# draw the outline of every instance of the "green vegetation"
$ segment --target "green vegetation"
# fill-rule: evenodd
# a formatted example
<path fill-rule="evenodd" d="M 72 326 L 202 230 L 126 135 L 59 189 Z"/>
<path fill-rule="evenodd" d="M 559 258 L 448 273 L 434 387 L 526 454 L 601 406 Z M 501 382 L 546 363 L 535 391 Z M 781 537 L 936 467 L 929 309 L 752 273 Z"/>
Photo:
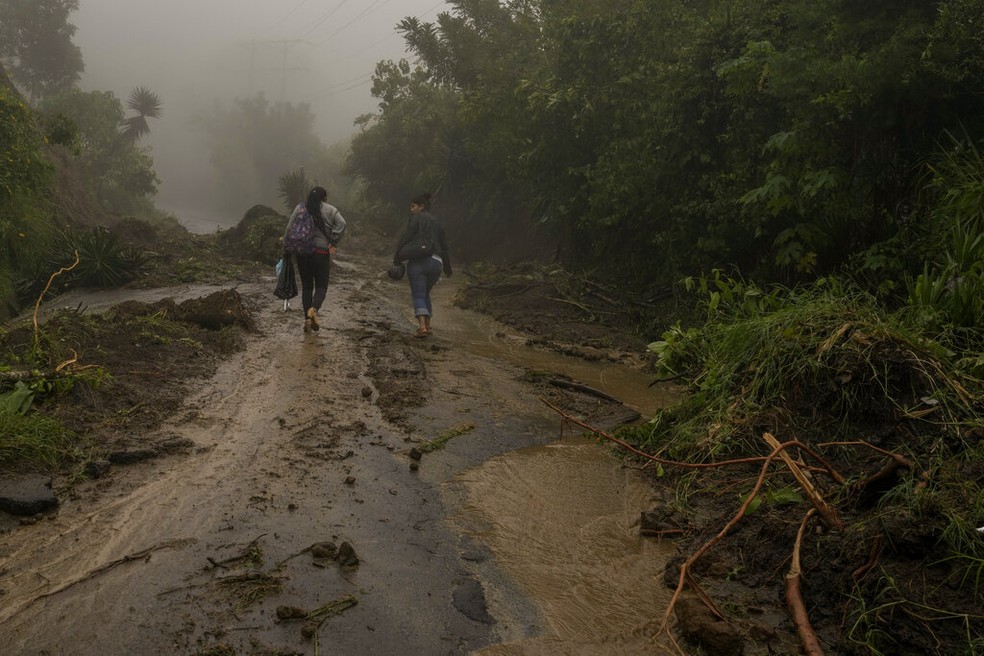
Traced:
<path fill-rule="evenodd" d="M 137 146 L 132 132 L 121 131 L 127 123 L 121 101 L 111 92 L 83 92 L 77 89 L 71 89 L 46 98 L 40 105 L 40 110 L 50 123 L 68 119 L 77 127 L 79 137 L 76 145 L 80 172 L 87 187 L 104 209 L 120 215 L 154 216 L 156 212 L 150 200 L 156 192 L 159 180 L 153 169 L 153 161 L 148 150 Z"/>
<path fill-rule="evenodd" d="M 0 61 L 14 80 L 33 102 L 50 94 L 70 88 L 79 78 L 84 66 L 80 49 L 71 40 L 77 28 L 67 21 L 70 14 L 78 9 L 80 0 L 0 0 Z"/>
<path fill-rule="evenodd" d="M 940 191 L 925 184 L 928 164 L 936 159 L 945 133 L 959 135 L 963 148 L 972 147 L 984 126 L 982 100 L 974 91 L 984 80 L 980 42 L 972 27 L 984 19 L 981 3 L 958 0 L 885 6 L 830 0 L 648 2 L 643 0 L 493 3 L 459 0 L 432 24 L 409 17 L 398 26 L 415 61 L 380 62 L 372 91 L 379 102 L 377 114 L 362 118 L 363 131 L 354 139 L 346 170 L 363 181 L 369 201 L 400 209 L 407 196 L 422 189 L 436 191 L 438 206 L 458 223 L 459 248 L 503 240 L 503 223 L 518 222 L 508 233 L 559 240 L 564 263 L 636 287 L 674 283 L 679 277 L 730 266 L 759 281 L 792 284 L 849 269 L 874 289 L 902 289 L 905 275 L 918 276 L 924 256 L 913 249 L 935 226 Z"/>
<path fill-rule="evenodd" d="M 72 450 L 77 437 L 56 420 L 36 413 L 23 413 L 2 402 L 4 398 L 0 397 L 0 468 L 7 468 L 16 465 L 53 470 L 68 463 L 78 455 Z"/>

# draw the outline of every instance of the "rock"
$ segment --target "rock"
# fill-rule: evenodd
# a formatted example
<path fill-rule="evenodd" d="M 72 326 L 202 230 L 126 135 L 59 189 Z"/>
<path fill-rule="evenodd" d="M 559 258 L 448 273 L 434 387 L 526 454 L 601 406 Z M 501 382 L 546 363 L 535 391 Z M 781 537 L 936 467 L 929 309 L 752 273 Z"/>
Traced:
<path fill-rule="evenodd" d="M 681 635 L 690 642 L 698 644 L 707 656 L 737 656 L 743 653 L 744 639 L 740 631 L 728 622 L 721 620 L 712 613 L 698 597 L 691 595 L 680 596 L 673 608 L 678 622 L 678 629 Z"/>
<path fill-rule="evenodd" d="M 342 542 L 338 549 L 338 553 L 336 558 L 340 566 L 347 568 L 353 568 L 358 566 L 360 561 L 351 545 L 347 542 Z"/>
<path fill-rule="evenodd" d="M 108 474 L 113 464 L 108 460 L 104 459 L 100 459 L 87 462 L 84 467 L 86 475 L 93 479 L 98 479 Z"/>
<path fill-rule="evenodd" d="M 3 479 L 0 483 L 0 509 L 14 515 L 23 516 L 31 516 L 57 509 L 59 502 L 51 488 L 51 478 L 43 475 L 26 475 L 18 477 Z"/>
<path fill-rule="evenodd" d="M 277 606 L 276 613 L 278 619 L 282 620 L 303 619 L 307 617 L 307 612 L 300 608 L 291 606 Z"/>
<path fill-rule="evenodd" d="M 338 547 L 332 542 L 315 543 L 310 550 L 313 557 L 334 560 L 338 554 Z"/>
<path fill-rule="evenodd" d="M 412 447 L 409 452 L 409 457 L 414 460 L 419 461 L 422 456 L 422 452 L 418 449 L 416 447 Z"/>

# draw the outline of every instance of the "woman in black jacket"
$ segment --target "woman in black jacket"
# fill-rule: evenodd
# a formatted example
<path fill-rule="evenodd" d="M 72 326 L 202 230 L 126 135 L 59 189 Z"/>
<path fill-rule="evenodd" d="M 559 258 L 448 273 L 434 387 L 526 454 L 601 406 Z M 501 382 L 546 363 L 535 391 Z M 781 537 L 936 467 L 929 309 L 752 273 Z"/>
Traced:
<path fill-rule="evenodd" d="M 452 273 L 450 257 L 445 234 L 441 221 L 430 213 L 431 201 L 431 193 L 424 193 L 411 199 L 410 208 L 411 213 L 406 229 L 399 240 L 394 258 L 394 263 L 407 262 L 407 277 L 409 282 L 415 316 L 418 322 L 417 337 L 424 337 L 431 334 L 431 320 L 433 312 L 430 292 L 443 274 L 450 277 Z"/>

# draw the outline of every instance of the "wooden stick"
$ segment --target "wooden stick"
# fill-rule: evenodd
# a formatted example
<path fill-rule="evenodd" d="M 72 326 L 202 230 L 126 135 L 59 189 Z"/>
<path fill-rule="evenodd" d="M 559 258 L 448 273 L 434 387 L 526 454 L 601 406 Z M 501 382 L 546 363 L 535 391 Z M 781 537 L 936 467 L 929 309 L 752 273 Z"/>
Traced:
<path fill-rule="evenodd" d="M 779 455 L 790 470 L 810 499 L 814 507 L 821 516 L 828 529 L 843 530 L 843 523 L 832 509 L 828 505 L 800 467 L 785 450 L 779 451 Z M 774 450 L 778 448 L 780 443 L 771 433 L 765 432 L 762 437 Z"/>
<path fill-rule="evenodd" d="M 801 570 L 801 547 L 804 534 L 809 521 L 817 509 L 811 508 L 806 514 L 798 530 L 793 550 L 791 566 L 785 578 L 787 604 L 804 652 L 808 656 L 823 656 L 823 652 L 811 623 L 802 597 L 801 584 L 802 577 Z"/>
<path fill-rule="evenodd" d="M 56 277 L 75 268 L 80 262 L 80 255 L 78 250 L 75 250 L 75 262 L 69 267 L 60 269 L 51 275 L 44 289 L 43 289 L 36 302 L 33 317 L 34 341 L 36 348 L 39 342 L 38 335 L 38 318 L 39 308 L 43 298 L 49 289 L 52 283 Z"/>

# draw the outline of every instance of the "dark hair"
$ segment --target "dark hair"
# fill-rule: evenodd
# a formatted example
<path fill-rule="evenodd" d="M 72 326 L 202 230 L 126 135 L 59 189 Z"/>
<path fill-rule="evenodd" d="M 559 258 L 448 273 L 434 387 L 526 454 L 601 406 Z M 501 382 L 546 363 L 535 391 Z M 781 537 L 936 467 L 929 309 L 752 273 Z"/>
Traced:
<path fill-rule="evenodd" d="M 412 198 L 411 203 L 423 206 L 425 210 L 430 210 L 431 205 L 431 201 L 432 195 L 428 192 L 426 192 Z"/>
<path fill-rule="evenodd" d="M 309 193 L 307 200 L 305 204 L 308 211 L 313 217 L 321 217 L 321 203 L 326 201 L 328 196 L 327 190 L 320 186 L 315 186 Z"/>

